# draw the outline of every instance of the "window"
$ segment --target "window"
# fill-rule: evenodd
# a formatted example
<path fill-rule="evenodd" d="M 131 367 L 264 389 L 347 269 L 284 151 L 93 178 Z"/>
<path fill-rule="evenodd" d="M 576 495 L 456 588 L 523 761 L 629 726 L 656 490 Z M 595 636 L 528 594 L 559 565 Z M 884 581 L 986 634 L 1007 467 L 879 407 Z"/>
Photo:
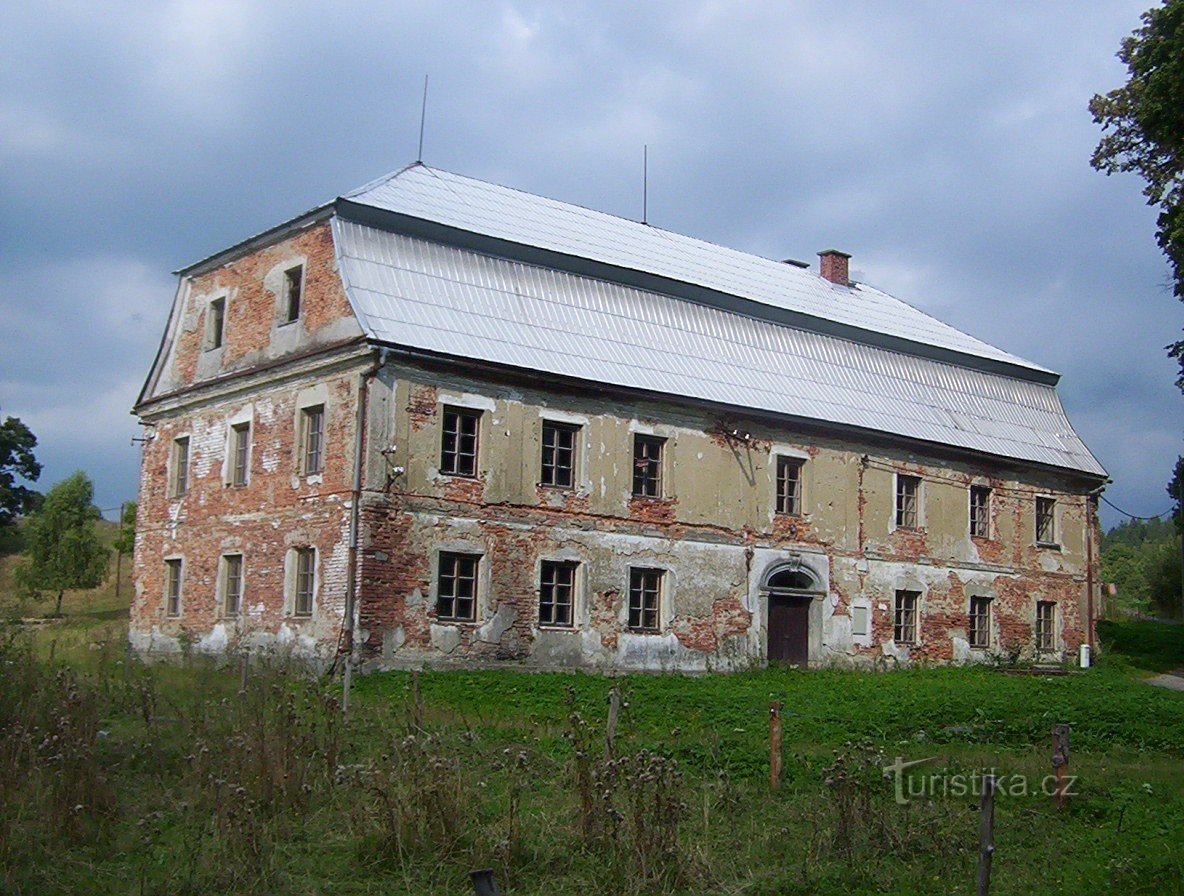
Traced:
<path fill-rule="evenodd" d="M 312 616 L 315 584 L 315 562 L 316 556 L 315 549 L 310 547 L 295 549 L 295 582 L 293 604 L 293 614 L 297 616 Z"/>
<path fill-rule="evenodd" d="M 177 498 L 185 495 L 187 491 L 187 470 L 189 459 L 189 452 L 190 440 L 187 436 L 174 439 L 172 444 L 170 461 L 171 469 L 171 475 L 169 491 L 171 497 Z"/>
<path fill-rule="evenodd" d="M 915 644 L 917 640 L 917 610 L 920 593 L 915 591 L 908 591 L 902 590 L 896 592 L 894 612 L 894 640 L 901 644 Z"/>
<path fill-rule="evenodd" d="M 445 407 L 443 418 L 444 424 L 442 442 L 441 472 L 446 474 L 472 477 L 476 476 L 477 468 L 478 435 L 480 412 Z"/>
<path fill-rule="evenodd" d="M 231 468 L 230 485 L 240 487 L 247 485 L 249 461 L 250 423 L 240 423 L 232 426 L 231 433 Z"/>
<path fill-rule="evenodd" d="M 299 318 L 302 293 L 303 267 L 298 266 L 285 271 L 283 283 L 283 298 L 285 314 L 285 322 L 293 322 Z"/>
<path fill-rule="evenodd" d="M 439 560 L 437 602 L 437 618 L 441 620 L 458 621 L 475 621 L 477 578 L 480 555 L 448 553 L 440 553 Z"/>
<path fill-rule="evenodd" d="M 225 312 L 226 300 L 223 296 L 210 302 L 207 320 L 207 342 L 210 349 L 216 349 L 222 347 L 224 338 Z"/>
<path fill-rule="evenodd" d="M 627 627 L 633 631 L 646 632 L 659 632 L 661 595 L 664 576 L 664 570 L 635 568 L 630 570 L 630 583 Z"/>
<path fill-rule="evenodd" d="M 803 463 L 800 459 L 782 456 L 778 456 L 776 460 L 776 512 L 780 514 L 797 515 L 801 514 L 801 474 Z"/>
<path fill-rule="evenodd" d="M 985 538 L 990 538 L 990 503 L 991 489 L 981 486 L 972 486 L 969 493 L 970 505 L 970 536 Z"/>
<path fill-rule="evenodd" d="M 991 598 L 979 596 L 972 596 L 970 600 L 969 613 L 969 643 L 972 648 L 987 648 L 990 643 L 990 616 Z"/>
<path fill-rule="evenodd" d="M 573 623 L 573 610 L 574 602 L 576 563 L 568 562 L 542 561 L 540 574 L 539 625 L 544 626 L 570 627 Z"/>
<path fill-rule="evenodd" d="M 920 478 L 897 473 L 896 500 L 896 508 L 895 519 L 897 528 L 914 529 L 919 528 L 919 506 Z"/>
<path fill-rule="evenodd" d="M 1035 632 L 1035 642 L 1037 650 L 1044 651 L 1049 651 L 1053 649 L 1054 643 L 1055 615 L 1056 603 L 1051 601 L 1038 601 L 1036 607 Z"/>
<path fill-rule="evenodd" d="M 662 497 L 662 460 L 665 440 L 657 437 L 635 434 L 634 448 L 633 495 L 641 497 Z"/>
<path fill-rule="evenodd" d="M 166 614 L 170 617 L 177 617 L 181 615 L 182 565 L 182 559 L 170 559 L 165 561 L 165 596 Z"/>
<path fill-rule="evenodd" d="M 238 616 L 241 610 L 243 587 L 243 556 L 237 555 L 224 555 L 222 559 L 223 611 L 224 615 L 229 617 Z"/>
<path fill-rule="evenodd" d="M 1051 545 L 1056 545 L 1055 508 L 1055 499 L 1046 497 L 1037 497 L 1035 503 L 1036 525 L 1036 540 L 1038 544 Z"/>
<path fill-rule="evenodd" d="M 305 408 L 301 411 L 301 470 L 303 475 L 311 475 L 321 473 L 323 468 L 323 449 L 324 405 L 318 405 L 313 407 Z"/>
<path fill-rule="evenodd" d="M 575 446 L 579 428 L 573 425 L 544 421 L 542 431 L 541 484 L 546 486 L 573 487 L 575 478 Z"/>

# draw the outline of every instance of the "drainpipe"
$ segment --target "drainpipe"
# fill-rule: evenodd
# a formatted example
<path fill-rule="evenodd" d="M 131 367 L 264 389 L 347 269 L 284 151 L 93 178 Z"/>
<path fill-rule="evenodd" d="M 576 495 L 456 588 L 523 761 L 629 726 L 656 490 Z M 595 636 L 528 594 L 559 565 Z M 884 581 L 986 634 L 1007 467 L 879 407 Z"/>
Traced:
<path fill-rule="evenodd" d="M 360 507 L 363 485 L 363 469 L 369 384 L 385 365 L 387 357 L 387 349 L 379 349 L 371 367 L 359 375 L 355 431 L 354 476 L 352 492 L 348 547 L 346 592 L 343 625 L 343 648 L 350 654 L 346 665 L 347 671 L 352 667 L 356 652 L 354 637 L 357 608 L 356 588 L 357 584 L 357 562 L 360 524 Z"/>
<path fill-rule="evenodd" d="M 1097 497 L 1104 490 L 1105 484 L 1086 494 L 1086 559 L 1087 617 L 1087 642 L 1092 657 L 1094 649 L 1094 592 L 1093 569 L 1093 544 L 1095 513 Z"/>

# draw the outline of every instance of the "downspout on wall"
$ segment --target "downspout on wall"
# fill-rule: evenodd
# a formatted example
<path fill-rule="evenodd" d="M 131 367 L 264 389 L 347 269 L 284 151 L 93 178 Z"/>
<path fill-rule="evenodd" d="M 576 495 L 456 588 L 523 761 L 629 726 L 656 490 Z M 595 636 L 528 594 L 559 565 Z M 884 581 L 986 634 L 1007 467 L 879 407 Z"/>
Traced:
<path fill-rule="evenodd" d="M 356 658 L 357 648 L 354 637 L 356 626 L 358 603 L 356 598 L 357 578 L 357 563 L 360 523 L 360 506 L 363 487 L 363 465 L 365 453 L 365 433 L 366 429 L 369 385 L 387 363 L 387 349 L 377 349 L 373 365 L 359 376 L 355 431 L 354 475 L 351 499 L 347 561 L 347 575 L 341 651 L 348 654 L 347 670 L 353 665 Z"/>

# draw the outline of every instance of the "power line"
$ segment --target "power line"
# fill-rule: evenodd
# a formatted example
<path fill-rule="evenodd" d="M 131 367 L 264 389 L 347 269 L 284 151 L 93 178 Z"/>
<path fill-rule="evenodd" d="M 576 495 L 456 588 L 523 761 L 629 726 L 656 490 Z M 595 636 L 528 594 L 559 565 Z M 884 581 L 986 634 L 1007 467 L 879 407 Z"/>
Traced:
<path fill-rule="evenodd" d="M 1120 508 L 1103 495 L 1100 495 L 1102 501 L 1103 501 L 1113 509 L 1123 515 L 1133 520 L 1144 521 L 1158 520 L 1170 515 L 1174 512 L 1174 507 L 1154 516 L 1140 516 L 1132 514 Z"/>

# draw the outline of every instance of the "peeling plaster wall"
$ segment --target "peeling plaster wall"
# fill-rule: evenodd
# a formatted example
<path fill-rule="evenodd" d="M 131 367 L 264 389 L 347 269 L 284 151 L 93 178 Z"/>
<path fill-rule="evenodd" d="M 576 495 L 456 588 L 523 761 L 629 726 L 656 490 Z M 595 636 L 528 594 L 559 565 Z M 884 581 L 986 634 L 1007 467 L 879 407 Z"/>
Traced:
<path fill-rule="evenodd" d="M 1056 650 L 1042 659 L 1058 659 L 1084 641 L 1085 487 L 1050 474 L 931 457 L 652 402 L 632 403 L 389 364 L 372 396 L 371 444 L 386 451 L 370 453 L 361 586 L 361 635 L 372 666 L 466 665 L 509 661 L 527 666 L 700 671 L 764 663 L 768 598 L 759 585 L 766 570 L 793 557 L 811 567 L 825 588 L 810 604 L 810 662 L 887 665 L 922 661 L 981 661 L 1003 651 L 1031 654 L 1036 600 L 1057 602 Z M 442 549 L 482 555 L 478 613 L 473 624 L 436 621 L 436 558 Z M 576 624 L 568 631 L 539 628 L 537 621 L 539 563 L 546 558 L 579 561 Z M 446 405 L 480 409 L 479 475 L 473 479 L 439 473 L 442 410 Z M 660 634 L 629 633 L 625 616 L 630 566 L 667 569 Z M 542 420 L 579 424 L 575 488 L 539 486 Z M 666 438 L 664 492 L 659 500 L 632 497 L 632 444 L 636 432 Z M 801 516 L 775 514 L 775 454 L 803 457 Z M 894 529 L 895 473 L 922 478 L 922 516 L 917 530 Z M 893 643 L 892 610 L 897 589 L 920 591 L 919 638 L 909 647 Z M 1059 547 L 1035 546 L 1034 502 L 1037 494 L 1057 498 Z M 968 646 L 969 597 L 992 597 L 991 648 Z M 992 488 L 991 538 L 969 537 L 969 485 Z M 850 609 L 856 601 L 869 610 L 869 634 L 853 636 Z"/>

